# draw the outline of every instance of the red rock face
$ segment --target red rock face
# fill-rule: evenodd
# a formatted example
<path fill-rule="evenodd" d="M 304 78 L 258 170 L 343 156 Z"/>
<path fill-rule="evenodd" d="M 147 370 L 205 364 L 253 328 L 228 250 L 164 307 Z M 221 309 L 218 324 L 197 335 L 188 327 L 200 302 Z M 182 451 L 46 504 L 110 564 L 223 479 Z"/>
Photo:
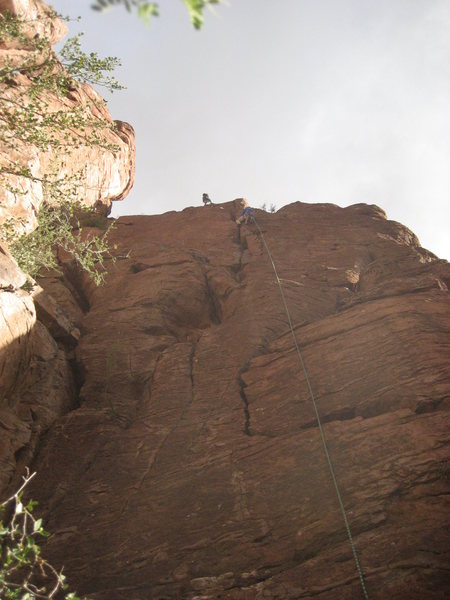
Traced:
<path fill-rule="evenodd" d="M 17 231 L 30 232 L 37 227 L 37 214 L 46 194 L 43 181 L 46 177 L 53 181 L 67 182 L 60 187 L 63 195 L 80 200 L 85 206 L 92 207 L 105 214 L 109 214 L 112 201 L 121 200 L 127 195 L 134 183 L 135 143 L 134 129 L 129 124 L 119 121 L 114 122 L 101 96 L 89 85 L 81 83 L 66 95 L 51 93 L 48 89 L 38 106 L 46 117 L 60 114 L 69 119 L 76 115 L 82 115 L 83 131 L 75 141 L 69 137 L 69 127 L 42 128 L 38 133 L 59 141 L 61 148 L 51 144 L 45 150 L 34 143 L 27 143 L 21 136 L 13 135 L 15 147 L 11 147 L 11 131 L 0 142 L 0 165 L 4 170 L 1 180 L 0 193 L 0 226 L 12 218 Z M 17 121 L 16 132 L 25 117 L 15 115 L 15 105 L 27 106 L 30 102 L 32 82 L 25 66 L 31 64 L 44 64 L 51 52 L 51 45 L 64 38 L 67 28 L 64 22 L 52 16 L 52 11 L 48 5 L 40 0 L 0 0 L 0 13 L 10 12 L 24 22 L 21 30 L 26 40 L 0 40 L 0 67 L 13 66 L 21 72 L 15 76 L 14 85 L 2 80 L 1 91 L 3 108 L 13 120 Z M 45 38 L 49 46 L 38 53 L 27 46 L 27 39 Z M 92 123 L 103 124 L 98 130 L 99 143 L 94 142 Z M 20 175 L 20 168 L 29 169 L 30 177 L 24 177 Z M 61 73 L 66 73 L 62 65 L 53 67 Z M 56 201 L 47 194 L 46 201 Z"/>
<path fill-rule="evenodd" d="M 39 472 L 32 493 L 39 500 L 48 530 L 53 533 L 44 551 L 57 564 L 64 564 L 71 586 L 92 599 L 133 600 L 189 598 L 246 600 L 255 598 L 340 600 L 364 597 L 324 450 L 309 389 L 294 346 L 280 292 L 264 243 L 256 225 L 236 227 L 237 202 L 156 216 L 120 217 L 113 235 L 121 258 L 112 266 L 105 287 L 83 289 L 90 309 L 82 320 L 77 357 L 83 376 L 79 408 L 60 418 L 43 439 L 34 467 Z M 295 203 L 273 214 L 256 211 L 257 221 L 273 256 L 312 389 L 370 599 L 442 599 L 448 596 L 448 495 L 449 299 L 449 265 L 420 248 L 414 235 L 401 225 L 387 220 L 380 208 L 361 205 L 346 208 Z"/>
<path fill-rule="evenodd" d="M 83 109 L 83 118 L 89 122 L 94 119 L 102 123 L 100 143 L 88 142 L 84 139 L 74 146 L 67 141 L 56 151 L 28 139 L 20 131 L 25 115 L 17 117 L 16 107 L 29 105 L 32 82 L 29 71 L 30 64 L 43 65 L 51 53 L 51 45 L 63 38 L 67 30 L 65 24 L 53 15 L 48 6 L 40 0 L 0 0 L 0 13 L 10 12 L 24 22 L 21 30 L 24 37 L 0 40 L 0 68 L 16 68 L 14 79 L 2 78 L 0 94 L 3 112 L 8 113 L 8 120 L 3 115 L 0 148 L 0 228 L 11 221 L 17 232 L 31 231 L 37 224 L 37 213 L 44 197 L 43 179 L 55 177 L 59 181 L 75 181 L 67 197 L 75 198 L 105 214 L 109 212 L 112 201 L 124 198 L 131 188 L 134 180 L 134 130 L 126 123 L 113 120 L 100 96 L 89 86 L 84 84 L 74 87 L 68 95 L 48 93 L 38 102 L 39 108 L 47 117 L 60 113 L 67 116 Z M 54 273 L 51 285 L 53 297 L 49 297 L 40 286 L 34 286 L 32 295 L 25 290 L 26 278 L 9 253 L 0 230 L 0 493 L 2 498 L 15 473 L 20 473 L 33 457 L 37 441 L 55 419 L 73 409 L 77 401 L 76 369 L 74 369 L 73 350 L 79 336 L 77 328 L 86 306 L 78 291 L 59 274 Z M 52 131 L 61 143 L 65 140 L 69 126 Z M 35 50 L 29 40 L 42 38 L 48 40 L 42 49 Z M 15 129 L 2 129 L 11 121 L 16 123 Z M 21 169 L 30 169 L 31 176 L 21 176 Z M 62 66 L 54 66 L 60 72 L 64 71 Z"/>

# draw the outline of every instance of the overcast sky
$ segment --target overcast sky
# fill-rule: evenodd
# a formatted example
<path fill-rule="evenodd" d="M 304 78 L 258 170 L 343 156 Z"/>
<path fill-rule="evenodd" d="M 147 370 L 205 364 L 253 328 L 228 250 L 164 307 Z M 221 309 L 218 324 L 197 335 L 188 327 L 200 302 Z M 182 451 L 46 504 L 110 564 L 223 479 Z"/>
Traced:
<path fill-rule="evenodd" d="M 125 214 L 154 214 L 201 204 L 201 193 L 208 192 L 213 201 L 224 202 L 244 195 L 256 208 L 263 204 L 280 206 L 293 202 L 329 202 L 343 206 L 363 202 L 380 205 L 390 218 L 402 222 L 417 234 L 423 246 L 443 258 L 450 259 L 450 0 L 232 0 L 207 14 L 203 31 L 193 30 L 181 0 L 160 0 L 161 16 L 146 27 L 120 7 L 102 16 L 90 10 L 90 0 L 53 0 L 52 5 L 63 14 L 82 17 L 81 24 L 70 24 L 70 32 L 84 31 L 84 49 L 119 57 L 123 63 L 116 75 L 128 89 L 107 98 L 112 117 L 132 123 L 137 135 L 137 165 L 135 187 L 125 201 L 114 204 L 113 216 Z"/>

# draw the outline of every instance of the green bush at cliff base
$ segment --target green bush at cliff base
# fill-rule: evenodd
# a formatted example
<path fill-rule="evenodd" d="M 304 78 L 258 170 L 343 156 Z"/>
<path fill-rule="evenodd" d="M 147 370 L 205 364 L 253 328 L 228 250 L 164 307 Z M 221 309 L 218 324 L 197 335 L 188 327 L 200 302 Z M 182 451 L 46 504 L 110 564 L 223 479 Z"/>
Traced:
<path fill-rule="evenodd" d="M 35 518 L 33 512 L 37 503 L 31 500 L 25 503 L 23 496 L 24 489 L 35 475 L 27 472 L 22 486 L 9 498 L 0 504 L 0 598 L 7 600 L 27 600 L 57 598 L 63 598 L 67 600 L 81 600 L 75 593 L 67 591 L 67 586 L 63 572 L 54 568 L 49 562 L 42 557 L 39 542 L 50 535 L 43 528 L 41 518 Z"/>

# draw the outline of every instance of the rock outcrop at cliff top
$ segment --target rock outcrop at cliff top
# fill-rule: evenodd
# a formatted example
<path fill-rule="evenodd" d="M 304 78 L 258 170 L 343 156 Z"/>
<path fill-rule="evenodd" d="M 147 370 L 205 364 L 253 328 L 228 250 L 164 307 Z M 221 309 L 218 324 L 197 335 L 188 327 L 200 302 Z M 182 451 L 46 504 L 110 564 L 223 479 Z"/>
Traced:
<path fill-rule="evenodd" d="M 47 118 L 51 115 L 66 115 L 68 123 L 79 117 L 81 110 L 87 124 L 78 133 L 76 142 L 70 141 L 68 132 L 74 130 L 68 125 L 58 133 L 57 125 L 51 136 L 60 137 L 61 147 L 44 149 L 25 141 L 26 135 L 15 139 L 14 148 L 3 139 L 0 145 L 0 163 L 6 170 L 2 175 L 0 191 L 0 225 L 8 219 L 25 222 L 25 231 L 30 231 L 36 227 L 36 216 L 45 194 L 44 179 L 52 174 L 55 180 L 66 181 L 70 196 L 74 197 L 74 188 L 78 198 L 85 206 L 98 208 L 108 215 L 112 201 L 124 198 L 132 187 L 134 179 L 134 130 L 129 124 L 115 120 L 115 125 L 101 96 L 89 85 L 80 83 L 65 96 L 47 91 L 39 104 L 40 114 L 33 119 L 25 116 L 16 127 L 27 129 L 27 117 L 32 125 L 40 118 Z M 59 41 L 68 33 L 64 22 L 55 17 L 49 6 L 40 0 L 0 0 L 0 13 L 10 13 L 23 21 L 24 40 L 0 41 L 0 67 L 16 67 L 21 73 L 15 73 L 14 84 L 2 81 L 2 103 L 5 111 L 14 114 L 18 107 L 24 107 L 30 104 L 30 89 L 32 84 L 30 64 L 40 64 L 46 61 L 51 50 L 50 45 Z M 27 38 L 48 40 L 48 48 L 37 51 L 27 45 Z M 101 123 L 105 126 L 97 131 L 98 143 L 93 143 L 94 135 L 88 135 L 93 126 L 88 123 Z M 30 169 L 31 176 L 24 177 L 19 175 L 20 169 Z M 66 73 L 61 65 L 58 73 Z M 63 120 L 59 116 L 55 123 Z M 2 125 L 6 122 L 3 114 Z"/>
<path fill-rule="evenodd" d="M 304 598 L 327 600 L 364 598 L 325 456 L 307 384 L 296 353 L 272 267 L 256 226 L 236 227 L 237 202 L 156 216 L 121 217 L 113 235 L 120 256 L 103 288 L 83 288 L 89 308 L 82 320 L 77 359 L 83 374 L 79 408 L 55 422 L 43 440 L 34 467 L 39 472 L 33 490 L 52 536 L 44 549 L 49 559 L 64 566 L 73 588 L 98 600 Z M 276 264 L 315 397 L 370 599 L 442 599 L 449 594 L 448 484 L 449 316 L 449 265 L 420 247 L 412 232 L 390 220 L 375 206 L 359 205 L 344 207 L 295 203 L 272 215 L 256 210 L 257 219 Z"/>

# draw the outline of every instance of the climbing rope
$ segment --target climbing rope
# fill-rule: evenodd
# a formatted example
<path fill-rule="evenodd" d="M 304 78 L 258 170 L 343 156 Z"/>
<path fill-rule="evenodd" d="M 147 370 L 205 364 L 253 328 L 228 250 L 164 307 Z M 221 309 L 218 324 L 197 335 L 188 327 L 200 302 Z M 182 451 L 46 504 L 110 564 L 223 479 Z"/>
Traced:
<path fill-rule="evenodd" d="M 364 578 L 351 532 L 345 509 L 339 489 L 337 481 L 327 445 L 323 429 L 316 402 L 308 374 L 299 348 L 290 314 L 281 282 L 272 255 L 261 230 L 255 218 L 254 220 L 272 265 L 279 288 L 287 317 L 291 333 L 297 353 L 307 384 L 309 392 L 313 405 L 321 437 L 324 450 L 340 507 L 357 570 L 365 600 L 369 600 Z"/>

